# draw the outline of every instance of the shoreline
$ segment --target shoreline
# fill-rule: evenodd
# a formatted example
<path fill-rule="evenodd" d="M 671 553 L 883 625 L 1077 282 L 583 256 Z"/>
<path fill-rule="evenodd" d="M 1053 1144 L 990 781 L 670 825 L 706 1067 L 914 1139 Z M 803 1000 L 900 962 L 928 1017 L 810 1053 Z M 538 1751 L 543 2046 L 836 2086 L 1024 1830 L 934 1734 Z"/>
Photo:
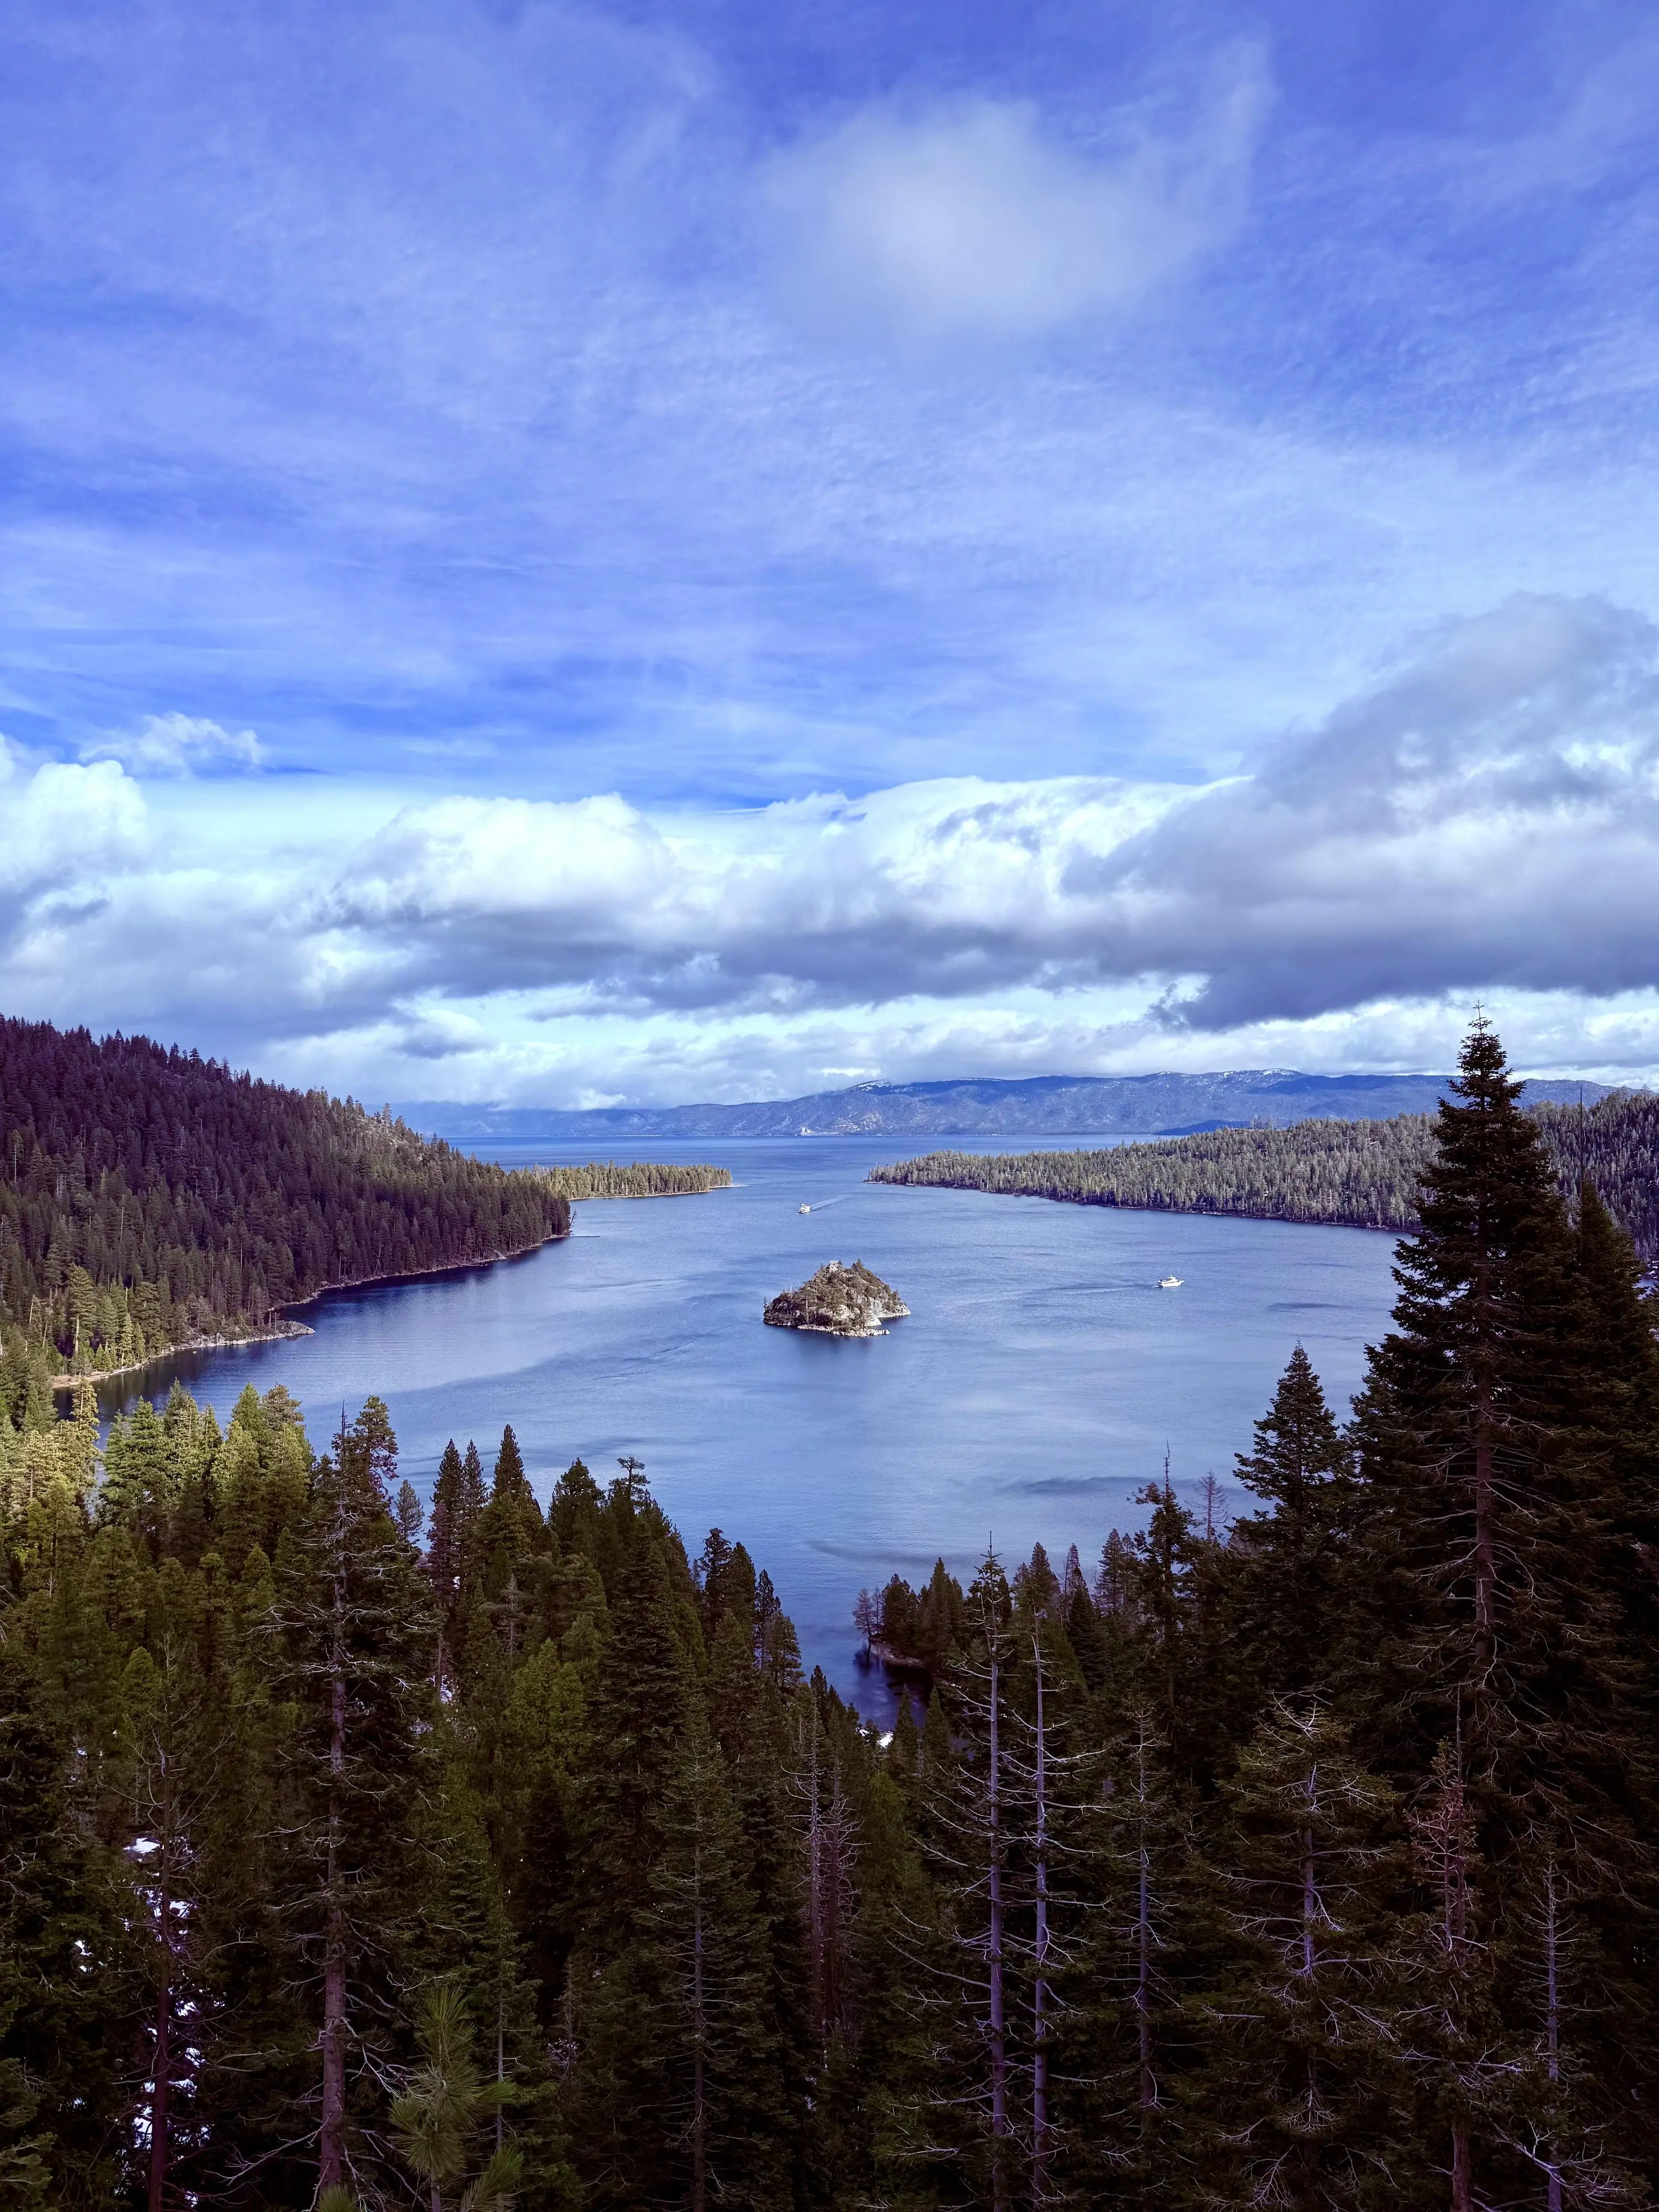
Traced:
<path fill-rule="evenodd" d="M 168 1358 L 201 1352 L 235 1348 L 245 1345 L 283 1341 L 316 1334 L 313 1326 L 287 1319 L 279 1325 L 240 1335 L 195 1338 L 163 1347 L 139 1360 L 101 1371 L 54 1376 L 49 1384 L 55 1394 L 68 1394 L 84 1380 L 97 1384 L 126 1375 L 139 1374 Z M 372 1287 L 492 1266 L 500 1261 L 527 1256 L 550 1243 L 567 1241 L 573 1232 L 567 1231 L 562 1237 L 547 1237 L 532 1243 L 484 1257 L 454 1261 L 435 1267 L 405 1271 L 327 1284 L 301 1298 L 286 1302 L 272 1310 L 285 1315 L 342 1290 Z"/>
<path fill-rule="evenodd" d="M 141 1359 L 104 1370 L 61 1374 L 50 1378 L 50 1386 L 55 1394 L 70 1393 L 84 1381 L 96 1385 L 125 1376 L 137 1374 L 167 1359 L 190 1353 L 239 1347 L 245 1345 L 280 1341 L 315 1334 L 314 1329 L 301 1322 L 288 1322 L 282 1326 L 252 1332 L 245 1335 L 195 1338 L 161 1348 Z"/>
<path fill-rule="evenodd" d="M 869 1340 L 890 1334 L 890 1331 L 884 1325 L 857 1329 L 840 1328 L 830 1322 L 773 1321 L 763 1314 L 763 1325 L 802 1334 L 825 1334 L 848 1340 Z"/>
<path fill-rule="evenodd" d="M 717 1191 L 737 1188 L 734 1183 L 712 1184 L 701 1190 L 659 1191 L 629 1193 L 626 1192 L 596 1194 L 568 1200 L 572 1205 L 611 1202 L 639 1202 L 650 1200 L 709 1195 Z"/>
<path fill-rule="evenodd" d="M 1260 1209 L 1214 1206 L 1190 1206 L 1139 1205 L 1112 1197 L 1037 1189 L 990 1189 L 969 1182 L 910 1181 L 870 1175 L 866 1182 L 890 1188 L 960 1190 L 989 1197 L 1032 1198 L 1050 1203 L 1095 1207 L 1103 1210 L 1146 1212 L 1182 1218 L 1231 1218 L 1277 1222 L 1285 1225 L 1316 1227 L 1334 1226 L 1401 1237 L 1417 1236 L 1421 1224 L 1395 1224 L 1324 1214 L 1291 1214 Z"/>
<path fill-rule="evenodd" d="M 550 1236 L 507 1251 L 423 1267 L 329 1283 L 301 1297 L 288 1301 L 272 1310 L 289 1312 L 306 1306 L 337 1291 L 438 1277 L 472 1268 L 492 1267 L 499 1262 L 528 1256 L 552 1243 L 568 1241 L 574 1231 L 567 1230 L 562 1236 Z"/>

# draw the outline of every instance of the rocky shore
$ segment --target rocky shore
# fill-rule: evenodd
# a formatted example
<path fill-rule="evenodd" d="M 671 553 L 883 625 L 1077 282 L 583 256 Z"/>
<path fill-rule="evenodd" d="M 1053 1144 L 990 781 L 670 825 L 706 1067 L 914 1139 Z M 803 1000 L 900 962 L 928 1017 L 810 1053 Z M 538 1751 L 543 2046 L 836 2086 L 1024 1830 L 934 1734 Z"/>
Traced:
<path fill-rule="evenodd" d="M 85 1369 L 64 1372 L 50 1377 L 53 1392 L 70 1392 L 83 1381 L 97 1384 L 118 1376 L 137 1373 L 166 1359 L 185 1354 L 307 1336 L 316 1333 L 310 1326 L 283 1317 L 241 1333 L 198 1336 L 160 1346 L 143 1358 L 102 1370 Z"/>

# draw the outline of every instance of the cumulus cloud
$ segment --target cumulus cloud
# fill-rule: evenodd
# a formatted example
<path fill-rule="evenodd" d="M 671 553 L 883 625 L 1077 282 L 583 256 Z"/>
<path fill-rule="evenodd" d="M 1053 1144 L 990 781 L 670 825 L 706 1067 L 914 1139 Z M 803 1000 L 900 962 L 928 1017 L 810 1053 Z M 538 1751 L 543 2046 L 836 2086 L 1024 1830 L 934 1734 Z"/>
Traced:
<path fill-rule="evenodd" d="M 1071 885 L 1075 896 L 1099 900 L 1148 965 L 1205 975 L 1204 988 L 1178 1008 L 1178 1018 L 1211 1029 L 1265 1018 L 1299 1018 L 1386 997 L 1506 987 L 1607 995 L 1659 981 L 1659 637 L 1644 617 L 1596 601 L 1525 596 L 1445 629 L 1376 688 L 1269 750 L 1250 776 L 1203 793 L 1122 848 L 1082 864 Z"/>
<path fill-rule="evenodd" d="M 635 1006 L 847 1006 L 923 995 L 957 997 L 1040 980 L 1054 984 L 1099 973 L 1091 902 L 1068 894 L 1064 879 L 1075 866 L 1121 845 L 1171 801 L 1165 790 L 1093 778 L 998 786 L 972 778 L 909 785 L 852 801 L 838 797 L 781 804 L 744 816 L 659 824 L 617 796 L 568 803 L 453 799 L 405 811 L 356 856 L 348 875 L 313 910 L 318 927 L 401 948 L 411 986 L 459 990 L 557 988 Z"/>
<path fill-rule="evenodd" d="M 1268 750 L 1251 772 L 1196 791 L 1085 777 L 1001 785 L 963 778 L 678 824 L 654 822 L 616 796 L 565 805 L 458 799 L 406 811 L 360 852 L 347 877 L 314 905 L 313 926 L 380 950 L 411 988 L 461 994 L 532 988 L 635 1007 L 830 1007 L 1145 979 L 1164 992 L 1166 1020 L 1207 1028 L 1310 1017 L 1380 999 L 1506 986 L 1611 994 L 1659 981 L 1659 639 L 1644 617 L 1601 603 L 1522 598 L 1441 633 L 1372 690 Z"/>
<path fill-rule="evenodd" d="M 252 868 L 134 869 L 143 819 L 138 789 L 117 763 L 10 774 L 0 799 L 23 834 L 4 840 L 12 988 L 56 1010 L 96 978 L 116 1018 L 298 1050 L 323 1063 L 400 1064 L 428 1097 L 449 1079 L 411 1071 L 462 1066 L 470 1095 L 504 1069 L 520 1096 L 542 1068 L 566 1095 L 757 1095 L 849 1069 L 930 1073 L 1182 1064 L 1393 1063 L 1445 1058 L 1446 1006 L 1485 994 L 1528 1006 L 1532 1064 L 1642 1066 L 1659 1054 L 1659 634 L 1644 616 L 1598 600 L 1521 597 L 1436 633 L 1315 725 L 1290 732 L 1236 775 L 1199 787 L 1083 776 L 1011 783 L 956 778 L 720 814 L 651 816 L 614 793 L 562 803 L 453 797 L 402 810 L 337 865 L 300 838 Z M 228 810 L 230 793 L 201 783 L 184 797 Z"/>
<path fill-rule="evenodd" d="M 138 775 L 179 776 L 220 769 L 256 769 L 265 757 L 257 734 L 249 728 L 233 732 L 210 719 L 173 712 L 143 717 L 136 731 L 109 736 L 82 747 L 83 760 L 114 760 Z"/>
<path fill-rule="evenodd" d="M 795 146 L 774 161 L 767 178 L 768 198 L 786 227 L 788 289 L 799 307 L 816 320 L 915 342 L 977 335 L 1003 340 L 1040 336 L 1086 314 L 1132 306 L 1233 230 L 1243 211 L 1251 156 L 1268 104 L 1267 76 L 1259 52 L 1242 47 L 1225 57 L 1197 126 L 1180 138 L 1159 135 L 1137 117 L 1120 118 L 1107 149 L 1085 150 L 1059 137 L 1030 104 L 976 99 L 915 112 L 885 103 L 864 107 L 828 133 Z"/>
<path fill-rule="evenodd" d="M 51 905 L 53 896 L 76 890 L 70 910 L 84 915 L 103 895 L 96 879 L 104 872 L 140 860 L 146 847 L 146 819 L 143 795 L 118 763 L 110 762 L 85 766 L 50 762 L 29 770 L 16 750 L 0 736 L 0 946 L 8 949 L 32 915 L 38 927 L 64 921 Z"/>

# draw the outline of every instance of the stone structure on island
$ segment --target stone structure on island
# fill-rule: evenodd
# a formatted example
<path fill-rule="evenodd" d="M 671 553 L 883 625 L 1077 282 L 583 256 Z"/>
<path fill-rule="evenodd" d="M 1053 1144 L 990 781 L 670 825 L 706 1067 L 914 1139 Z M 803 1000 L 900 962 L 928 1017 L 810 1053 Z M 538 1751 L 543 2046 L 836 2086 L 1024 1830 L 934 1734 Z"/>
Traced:
<path fill-rule="evenodd" d="M 830 1261 L 799 1287 L 781 1292 L 765 1306 L 763 1318 L 768 1325 L 854 1337 L 870 1337 L 885 1334 L 885 1322 L 908 1315 L 909 1310 L 896 1293 L 860 1261 L 850 1265 Z"/>

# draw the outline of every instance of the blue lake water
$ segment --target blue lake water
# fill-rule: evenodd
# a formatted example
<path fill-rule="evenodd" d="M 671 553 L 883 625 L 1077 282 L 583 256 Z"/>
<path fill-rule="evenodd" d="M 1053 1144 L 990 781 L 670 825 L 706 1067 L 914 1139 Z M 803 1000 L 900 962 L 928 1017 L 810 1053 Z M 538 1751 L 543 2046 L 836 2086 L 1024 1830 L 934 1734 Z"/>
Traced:
<path fill-rule="evenodd" d="M 738 1187 L 693 1198 L 580 1204 L 571 1239 L 492 1267 L 327 1295 L 300 1312 L 313 1337 L 185 1357 L 144 1374 L 142 1393 L 163 1395 L 174 1373 L 225 1419 L 243 1385 L 283 1383 L 305 1403 L 313 1444 L 372 1390 L 389 1403 L 406 1474 L 426 1495 L 447 1438 L 476 1437 L 488 1464 L 504 1422 L 513 1423 L 539 1495 L 578 1454 L 603 1481 L 632 1452 L 694 1553 L 716 1523 L 769 1570 L 812 1663 L 867 1710 L 882 1710 L 885 1693 L 857 1668 L 850 1613 L 858 1590 L 897 1571 L 925 1577 L 938 1554 L 965 1577 L 991 1539 L 1010 1565 L 1041 1539 L 1059 1561 L 1074 1540 L 1089 1564 L 1110 1528 L 1137 1524 L 1136 1492 L 1160 1474 L 1167 1443 L 1176 1484 L 1194 1504 L 1210 1470 L 1242 1501 L 1230 1473 L 1297 1340 L 1344 1411 L 1392 1302 L 1391 1239 L 1364 1231 L 1086 1207 L 964 1192 L 867 1185 L 866 1169 L 903 1152 L 890 1139 L 813 1139 L 652 1148 L 653 1158 L 717 1158 Z M 763 1302 L 830 1259 L 864 1260 L 913 1310 L 885 1338 L 851 1342 L 763 1327 Z M 546 1146 L 493 1154 L 510 1162 L 580 1157 Z"/>

